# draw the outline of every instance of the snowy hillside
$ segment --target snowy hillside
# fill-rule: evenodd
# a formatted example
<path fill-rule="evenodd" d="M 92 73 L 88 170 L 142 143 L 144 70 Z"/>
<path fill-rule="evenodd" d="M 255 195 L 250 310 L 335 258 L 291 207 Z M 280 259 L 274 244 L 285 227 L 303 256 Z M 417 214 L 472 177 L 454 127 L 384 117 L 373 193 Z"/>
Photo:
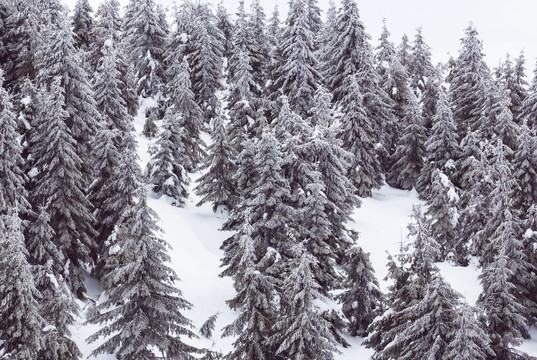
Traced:
<path fill-rule="evenodd" d="M 150 205 L 158 214 L 160 218 L 159 226 L 163 229 L 163 237 L 171 246 L 172 267 L 179 275 L 182 281 L 178 285 L 186 299 L 196 305 L 185 314 L 191 319 L 197 331 L 211 315 L 219 314 L 213 335 L 209 340 L 198 334 L 200 338 L 188 342 L 195 346 L 223 353 L 229 352 L 232 348 L 233 338 L 221 338 L 221 329 L 232 321 L 236 314 L 227 307 L 225 302 L 235 295 L 231 279 L 219 277 L 222 252 L 219 248 L 223 240 L 231 234 L 219 230 L 225 219 L 225 214 L 214 214 L 210 205 L 195 207 L 199 199 L 192 193 L 184 209 L 171 205 L 171 200 L 165 196 L 150 201 Z M 413 205 L 422 203 L 418 198 L 415 191 L 403 191 L 384 186 L 379 190 L 374 192 L 371 198 L 362 199 L 362 206 L 354 212 L 351 228 L 360 232 L 359 245 L 371 254 L 371 259 L 382 289 L 386 290 L 388 284 L 384 279 L 386 275 L 387 252 L 397 254 L 402 242 L 407 243 L 408 225 Z M 447 262 L 437 264 L 443 277 L 462 295 L 468 304 L 473 305 L 482 289 L 477 278 L 480 271 L 475 260 L 467 267 L 454 266 Z M 87 303 L 82 305 L 85 310 L 73 330 L 73 336 L 86 359 L 97 344 L 88 345 L 84 340 L 98 328 L 94 325 L 84 325 L 84 314 L 91 305 Z M 352 346 L 348 348 L 340 348 L 341 354 L 335 355 L 338 360 L 368 360 L 374 352 L 361 345 L 362 338 L 345 338 Z M 525 341 L 518 349 L 532 356 L 537 356 L 537 328 L 531 328 L 532 340 Z M 146 137 L 139 135 L 138 140 L 141 165 L 145 166 L 149 158 L 147 150 L 150 143 Z M 101 296 L 96 281 L 88 276 L 87 280 L 91 298 L 97 299 Z M 105 360 L 116 360 L 114 355 L 101 355 L 90 359 Z M 141 133 L 144 120 L 138 119 L 136 125 L 137 134 Z"/>

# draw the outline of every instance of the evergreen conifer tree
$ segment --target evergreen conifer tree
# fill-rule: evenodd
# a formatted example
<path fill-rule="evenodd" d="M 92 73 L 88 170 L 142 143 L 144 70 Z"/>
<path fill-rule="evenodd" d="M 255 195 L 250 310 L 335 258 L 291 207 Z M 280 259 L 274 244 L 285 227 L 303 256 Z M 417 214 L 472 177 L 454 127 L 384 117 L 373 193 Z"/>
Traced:
<path fill-rule="evenodd" d="M 458 315 L 454 319 L 452 337 L 446 349 L 444 357 L 454 360 L 484 360 L 489 359 L 495 355 L 490 346 L 490 338 L 484 330 L 481 324 L 476 317 L 476 310 L 467 305 L 463 305 L 458 311 Z"/>
<path fill-rule="evenodd" d="M 432 133 L 425 143 L 425 149 L 426 157 L 423 168 L 417 182 L 416 187 L 422 198 L 428 198 L 432 181 L 431 176 L 436 169 L 449 176 L 454 175 L 457 160 L 460 152 L 456 129 L 451 110 L 449 104 L 445 95 L 441 92 L 437 106 L 437 112 L 433 119 L 434 125 L 432 129 Z"/>
<path fill-rule="evenodd" d="M 216 25 L 223 35 L 224 40 L 223 45 L 223 56 L 230 59 L 233 46 L 232 41 L 232 35 L 234 30 L 234 26 L 230 19 L 223 1 L 220 1 L 217 6 L 216 15 Z"/>
<path fill-rule="evenodd" d="M 212 121 L 212 143 L 208 148 L 208 155 L 200 168 L 207 170 L 206 174 L 203 175 L 197 180 L 198 184 L 194 191 L 202 198 L 197 205 L 201 205 L 207 202 L 211 202 L 214 213 L 221 207 L 220 211 L 224 210 L 231 211 L 238 202 L 238 196 L 233 179 L 237 167 L 234 161 L 236 154 L 228 141 L 224 124 L 225 118 L 222 113 Z"/>
<path fill-rule="evenodd" d="M 484 101 L 486 81 L 490 76 L 488 68 L 483 59 L 483 47 L 481 42 L 478 38 L 478 33 L 474 26 L 469 26 L 465 31 L 465 37 L 461 40 L 462 46 L 459 52 L 459 56 L 455 61 L 450 78 L 450 102 L 452 106 L 454 119 L 457 127 L 459 138 L 463 138 L 469 130 L 476 130 L 479 125 L 480 114 Z"/>
<path fill-rule="evenodd" d="M 386 181 L 393 186 L 399 188 L 408 190 L 415 187 L 422 170 L 425 152 L 425 131 L 417 99 L 413 96 L 405 112 L 404 122 L 406 125 L 399 143 L 393 156 L 393 164 L 387 175 Z"/>
<path fill-rule="evenodd" d="M 182 341 L 181 336 L 196 337 L 190 329 L 191 323 L 181 312 L 192 307 L 173 284 L 178 276 L 164 263 L 170 260 L 166 252 L 169 245 L 157 236 L 156 214 L 147 205 L 145 195 L 140 188 L 137 203 L 125 211 L 115 233 L 114 245 L 118 252 L 109 258 L 108 268 L 103 280 L 108 298 L 99 305 L 100 314 L 89 321 L 93 323 L 106 324 L 89 338 L 88 342 L 94 342 L 100 338 L 111 336 L 101 345 L 94 350 L 93 354 L 115 353 L 118 357 L 128 359 L 151 359 L 155 357 L 152 348 L 156 348 L 166 356 L 174 356 L 189 357 L 196 349 Z"/>
<path fill-rule="evenodd" d="M 382 294 L 371 263 L 369 257 L 369 253 L 365 253 L 361 247 L 354 245 L 345 253 L 345 261 L 343 267 L 347 273 L 346 280 L 343 282 L 344 292 L 337 296 L 342 304 L 343 311 L 349 322 L 349 331 L 352 336 L 365 336 L 367 333 L 367 329 L 377 315 L 379 315 L 381 303 Z"/>
<path fill-rule="evenodd" d="M 423 36 L 422 28 L 420 27 L 416 30 L 416 34 L 412 46 L 408 68 L 410 75 L 410 85 L 420 100 L 425 90 L 425 84 L 427 83 L 428 79 L 435 75 L 435 69 L 431 61 L 431 52 L 429 47 L 425 42 Z"/>
<path fill-rule="evenodd" d="M 31 202 L 35 207 L 48 202 L 47 208 L 51 219 L 50 225 L 55 232 L 55 243 L 68 263 L 63 265 L 69 268 L 66 278 L 71 289 L 80 297 L 85 290 L 85 286 L 79 267 L 83 264 L 89 264 L 93 262 L 92 256 L 95 246 L 93 224 L 95 220 L 92 214 L 92 207 L 84 193 L 84 180 L 82 171 L 83 163 L 76 151 L 76 141 L 67 125 L 69 116 L 64 99 L 64 90 L 60 85 L 60 78 L 56 78 L 50 89 L 51 93 L 41 91 L 39 102 L 41 108 L 39 115 L 40 122 L 37 129 L 33 155 L 36 159 L 35 166 L 38 172 L 32 180 L 32 189 L 30 193 Z"/>
<path fill-rule="evenodd" d="M 166 24 L 162 23 L 158 15 L 155 4 L 153 0 L 131 0 L 127 6 L 126 13 L 124 20 L 124 33 L 126 44 L 126 49 L 134 66 L 137 79 L 137 93 L 145 98 L 150 97 L 159 96 L 163 89 L 164 77 L 163 55 L 167 35 L 165 30 Z"/>
<path fill-rule="evenodd" d="M 10 213 L 0 215 L 0 282 L 2 286 L 0 290 L 0 337 L 0 349 L 3 358 L 18 359 L 24 360 L 37 359 L 39 352 L 43 346 L 43 330 L 45 323 L 39 312 L 39 304 L 40 294 L 35 286 L 34 278 L 27 260 L 28 254 L 24 244 L 21 226 L 21 222 L 15 209 L 10 209 Z"/>
<path fill-rule="evenodd" d="M 78 0 L 75 6 L 72 20 L 73 38 L 75 47 L 84 51 L 88 51 L 93 41 L 92 36 L 92 32 L 94 24 L 94 21 L 91 14 L 93 10 L 90 5 L 88 0 Z"/>
<path fill-rule="evenodd" d="M 380 163 L 376 155 L 375 144 L 374 139 L 378 137 L 375 133 L 375 129 L 369 118 L 368 118 L 363 105 L 363 98 L 358 83 L 353 75 L 350 80 L 349 88 L 346 96 L 343 100 L 343 114 L 340 120 L 342 129 L 340 136 L 343 142 L 343 147 L 353 155 L 351 163 L 349 177 L 358 191 L 358 195 L 362 197 L 371 196 L 371 190 L 379 188 L 382 183 Z"/>

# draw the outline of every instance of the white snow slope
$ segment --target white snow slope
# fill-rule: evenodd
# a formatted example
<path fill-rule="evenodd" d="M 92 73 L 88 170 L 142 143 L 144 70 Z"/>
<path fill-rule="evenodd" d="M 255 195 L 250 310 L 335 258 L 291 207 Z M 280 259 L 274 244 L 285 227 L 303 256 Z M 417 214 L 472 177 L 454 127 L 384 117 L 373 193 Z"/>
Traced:
<path fill-rule="evenodd" d="M 213 213 L 210 205 L 195 207 L 198 200 L 192 192 L 184 208 L 173 207 L 169 198 L 150 199 L 149 204 L 160 216 L 159 226 L 163 229 L 162 237 L 171 245 L 172 267 L 182 280 L 177 285 L 182 291 L 185 298 L 195 306 L 184 314 L 192 320 L 196 332 L 212 314 L 219 313 L 212 339 L 204 338 L 185 340 L 195 346 L 225 353 L 231 351 L 233 339 L 220 337 L 222 328 L 233 320 L 236 314 L 228 308 L 225 301 L 235 296 L 231 278 L 219 278 L 221 253 L 219 248 L 223 240 L 231 235 L 219 230 L 224 221 L 223 215 Z M 405 242 L 412 205 L 420 203 L 415 192 L 403 191 L 384 186 L 373 194 L 372 198 L 363 199 L 361 207 L 354 212 L 353 221 L 349 226 L 360 233 L 358 244 L 371 254 L 371 259 L 382 289 L 386 290 L 387 282 L 383 280 L 386 274 L 387 250 L 393 255 L 399 251 L 401 241 Z M 467 303 L 473 305 L 481 291 L 481 287 L 477 278 L 480 270 L 474 260 L 468 267 L 457 267 L 447 263 L 438 264 L 444 278 L 449 281 L 454 289 L 461 293 Z M 100 344 L 87 344 L 85 340 L 98 328 L 94 325 L 84 324 L 85 313 L 91 307 L 89 303 L 80 303 L 83 309 L 78 322 L 73 328 L 73 336 L 84 355 L 83 359 L 88 359 L 91 351 Z M 374 352 L 360 345 L 363 339 L 347 337 L 350 348 L 340 348 L 341 353 L 336 355 L 336 360 L 369 360 Z M 518 349 L 533 356 L 537 356 L 537 328 L 531 328 L 530 332 L 534 340 L 525 341 Z M 143 169 L 149 158 L 147 151 L 150 142 L 142 136 L 138 137 L 141 162 Z M 88 278 L 88 295 L 95 299 L 100 297 L 98 285 L 94 279 Z M 114 360 L 114 355 L 99 355 L 90 359 L 103 360 Z M 137 119 L 135 125 L 139 134 L 143 126 L 142 119 Z"/>

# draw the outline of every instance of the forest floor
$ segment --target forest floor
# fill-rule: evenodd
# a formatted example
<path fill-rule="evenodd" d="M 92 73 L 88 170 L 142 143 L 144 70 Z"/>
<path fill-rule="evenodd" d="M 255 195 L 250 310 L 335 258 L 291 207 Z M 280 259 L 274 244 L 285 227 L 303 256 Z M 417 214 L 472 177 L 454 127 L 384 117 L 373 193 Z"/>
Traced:
<path fill-rule="evenodd" d="M 185 299 L 196 305 L 184 313 L 191 320 L 196 333 L 207 319 L 214 314 L 219 314 L 212 337 L 209 339 L 202 337 L 185 341 L 197 347 L 227 353 L 232 349 L 233 338 L 221 338 L 221 328 L 232 322 L 237 314 L 226 306 L 226 301 L 235 295 L 231 279 L 219 277 L 221 271 L 220 260 L 223 254 L 219 248 L 223 240 L 232 235 L 219 230 L 225 220 L 226 214 L 213 214 L 210 203 L 197 208 L 198 197 L 192 192 L 184 208 L 173 207 L 171 200 L 164 196 L 158 199 L 150 197 L 149 204 L 160 217 L 159 225 L 163 231 L 160 235 L 170 244 L 171 265 L 181 279 L 176 285 L 180 288 Z M 401 244 L 406 242 L 412 207 L 421 203 L 415 191 L 402 191 L 385 186 L 373 193 L 372 198 L 362 199 L 362 205 L 354 213 L 349 227 L 359 232 L 358 244 L 370 253 L 372 263 L 382 290 L 386 290 L 388 283 L 384 279 L 386 275 L 387 252 L 395 256 L 399 251 Z M 447 262 L 437 264 L 443 277 L 463 296 L 462 300 L 471 305 L 475 304 L 481 289 L 478 278 L 480 270 L 474 258 L 468 267 L 455 266 Z M 87 344 L 85 340 L 98 329 L 98 326 L 85 324 L 85 319 L 92 306 L 91 302 L 81 304 L 82 311 L 77 322 L 72 329 L 74 338 L 83 354 L 83 359 L 88 359 L 92 350 L 100 344 Z M 337 360 L 368 360 L 374 352 L 360 345 L 363 339 L 347 337 L 347 341 L 352 345 L 348 348 L 340 348 L 341 353 L 335 356 Z M 533 327 L 529 330 L 534 340 L 526 340 L 518 349 L 532 356 L 537 356 L 537 328 Z M 138 136 L 140 164 L 144 170 L 150 156 L 147 150 L 152 143 L 143 136 Z M 98 301 L 103 301 L 97 281 L 88 275 L 87 280 L 88 296 Z M 115 360 L 115 355 L 99 355 L 90 359 L 103 360 Z M 136 133 L 140 134 L 144 123 L 138 118 L 135 123 Z M 190 188 L 195 186 L 194 180 L 201 174 L 194 174 Z"/>

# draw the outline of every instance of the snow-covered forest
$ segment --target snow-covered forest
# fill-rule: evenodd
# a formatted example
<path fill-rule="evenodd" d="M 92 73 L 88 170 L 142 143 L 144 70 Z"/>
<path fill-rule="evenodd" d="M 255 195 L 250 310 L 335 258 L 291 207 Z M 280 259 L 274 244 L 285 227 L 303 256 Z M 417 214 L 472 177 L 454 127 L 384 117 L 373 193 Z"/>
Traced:
<path fill-rule="evenodd" d="M 472 24 L 462 33 L 458 56 L 436 66 L 421 28 L 401 39 L 392 39 L 386 24 L 379 39 L 372 39 L 363 25 L 356 0 L 342 0 L 322 13 L 316 0 L 291 0 L 285 19 L 276 8 L 268 14 L 257 0 L 246 6 L 241 0 L 237 9 L 187 0 L 168 12 L 151 0 L 131 0 L 123 9 L 117 0 L 104 0 L 93 10 L 88 0 L 78 0 L 72 12 L 57 0 L 0 0 L 0 359 L 33 360 L 117 359 L 294 360 L 368 359 L 383 360 L 524 360 L 537 355 L 537 74 L 528 76 L 523 52 L 490 69 L 478 31 Z"/>

